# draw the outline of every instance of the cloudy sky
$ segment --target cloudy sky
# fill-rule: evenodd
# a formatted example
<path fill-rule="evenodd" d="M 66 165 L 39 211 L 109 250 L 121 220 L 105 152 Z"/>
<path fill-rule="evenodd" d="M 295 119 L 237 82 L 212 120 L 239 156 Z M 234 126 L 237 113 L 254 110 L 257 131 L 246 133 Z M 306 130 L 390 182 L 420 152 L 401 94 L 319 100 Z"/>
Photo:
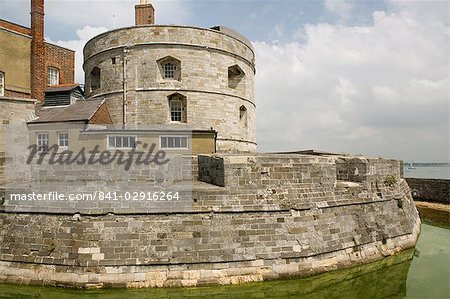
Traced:
<path fill-rule="evenodd" d="M 313 149 L 421 161 L 450 161 L 449 147 L 450 57 L 450 9 L 448 1 L 348 1 L 344 0 L 290 1 L 164 1 L 151 1 L 156 9 L 156 22 L 160 24 L 182 24 L 209 27 L 220 24 L 233 28 L 247 36 L 254 43 L 257 59 L 256 98 L 257 106 L 257 130 L 259 151 L 271 151 Z M 46 0 L 46 39 L 77 51 L 77 81 L 84 82 L 81 64 L 83 46 L 88 39 L 104 31 L 134 24 L 134 5 L 140 0 L 106 1 L 54 1 Z M 0 18 L 29 26 L 29 1 L 15 0 L 0 0 Z"/>

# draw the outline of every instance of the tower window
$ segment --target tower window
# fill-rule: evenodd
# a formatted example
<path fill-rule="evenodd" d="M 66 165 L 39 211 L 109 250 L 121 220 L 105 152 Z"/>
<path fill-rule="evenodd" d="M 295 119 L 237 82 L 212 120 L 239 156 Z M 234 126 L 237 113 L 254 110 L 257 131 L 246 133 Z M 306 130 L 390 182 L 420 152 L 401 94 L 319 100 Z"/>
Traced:
<path fill-rule="evenodd" d="M 54 67 L 49 67 L 48 70 L 48 85 L 58 85 L 59 83 L 59 69 L 58 69 Z"/>
<path fill-rule="evenodd" d="M 5 74 L 2 72 L 0 72 L 0 96 L 4 96 L 5 84 Z"/>
<path fill-rule="evenodd" d="M 176 66 L 174 64 L 170 63 L 166 63 L 165 65 L 164 63 L 164 77 L 167 79 L 174 79 L 175 75 Z"/>
<path fill-rule="evenodd" d="M 239 121 L 240 127 L 247 128 L 247 111 L 246 107 L 242 105 L 239 109 Z"/>
<path fill-rule="evenodd" d="M 233 66 L 228 67 L 228 87 L 234 89 L 238 87 L 245 75 L 245 74 L 241 68 L 237 65 L 233 65 Z"/>
<path fill-rule="evenodd" d="M 182 121 L 183 112 L 182 105 L 182 101 L 180 100 L 171 100 L 170 103 L 171 121 L 180 122 Z"/>
<path fill-rule="evenodd" d="M 177 122 L 186 123 L 187 121 L 187 98 L 183 95 L 178 93 L 174 93 L 168 97 L 169 119 L 172 122 Z"/>
<path fill-rule="evenodd" d="M 91 92 L 97 90 L 95 89 L 99 89 L 101 85 L 100 84 L 100 68 L 98 67 L 94 67 L 91 72 L 90 75 L 90 90 Z"/>
<path fill-rule="evenodd" d="M 156 62 L 158 66 L 160 77 L 158 76 L 159 79 L 166 80 L 174 80 L 181 81 L 181 61 L 171 56 L 167 56 L 157 60 Z"/>

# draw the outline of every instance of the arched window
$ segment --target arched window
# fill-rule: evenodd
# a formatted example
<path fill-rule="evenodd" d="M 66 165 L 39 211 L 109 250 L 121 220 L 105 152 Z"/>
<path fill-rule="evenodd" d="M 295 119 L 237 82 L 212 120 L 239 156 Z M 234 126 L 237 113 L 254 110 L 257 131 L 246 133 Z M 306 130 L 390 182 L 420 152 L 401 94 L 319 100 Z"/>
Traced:
<path fill-rule="evenodd" d="M 247 128 L 247 110 L 245 106 L 243 104 L 239 109 L 239 123 L 241 127 L 246 128 Z"/>
<path fill-rule="evenodd" d="M 170 112 L 169 116 L 169 120 L 172 122 L 176 122 L 185 123 L 187 122 L 187 100 L 185 96 L 176 92 L 168 97 L 169 112 Z"/>
<path fill-rule="evenodd" d="M 175 75 L 176 67 L 175 65 L 169 62 L 165 64 L 164 65 L 164 78 L 167 79 L 174 79 Z"/>
<path fill-rule="evenodd" d="M 100 68 L 98 67 L 94 67 L 91 72 L 90 75 L 90 88 L 91 92 L 97 90 L 95 89 L 99 89 L 101 85 L 100 76 Z"/>

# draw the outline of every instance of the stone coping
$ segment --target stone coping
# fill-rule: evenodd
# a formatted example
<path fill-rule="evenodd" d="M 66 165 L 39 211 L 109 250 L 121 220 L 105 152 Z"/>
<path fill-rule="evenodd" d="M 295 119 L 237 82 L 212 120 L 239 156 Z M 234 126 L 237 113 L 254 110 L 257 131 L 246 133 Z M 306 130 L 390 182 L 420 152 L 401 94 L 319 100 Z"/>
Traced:
<path fill-rule="evenodd" d="M 243 44 L 248 48 L 250 49 L 254 56 L 255 54 L 253 47 L 251 47 L 244 41 L 236 37 L 226 33 L 222 31 L 220 31 L 213 29 L 195 26 L 187 25 L 141 25 L 139 26 L 131 26 L 119 28 L 107 31 L 96 36 L 87 41 L 83 49 L 83 54 L 88 45 L 98 39 L 113 32 L 117 32 L 120 31 L 146 27 L 150 28 L 155 27 L 179 28 L 194 29 L 205 31 L 207 31 L 214 32 L 218 34 L 222 34 L 231 38 Z"/>

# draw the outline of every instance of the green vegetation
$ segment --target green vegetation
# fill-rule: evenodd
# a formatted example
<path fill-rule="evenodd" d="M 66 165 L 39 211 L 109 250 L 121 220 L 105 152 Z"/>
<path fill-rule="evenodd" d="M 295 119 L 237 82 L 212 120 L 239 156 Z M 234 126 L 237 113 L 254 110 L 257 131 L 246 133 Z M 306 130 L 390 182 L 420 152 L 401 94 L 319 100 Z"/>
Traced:
<path fill-rule="evenodd" d="M 397 180 L 395 176 L 389 175 L 391 176 L 387 176 L 384 181 L 384 184 L 390 187 L 394 186 L 397 182 Z"/>

